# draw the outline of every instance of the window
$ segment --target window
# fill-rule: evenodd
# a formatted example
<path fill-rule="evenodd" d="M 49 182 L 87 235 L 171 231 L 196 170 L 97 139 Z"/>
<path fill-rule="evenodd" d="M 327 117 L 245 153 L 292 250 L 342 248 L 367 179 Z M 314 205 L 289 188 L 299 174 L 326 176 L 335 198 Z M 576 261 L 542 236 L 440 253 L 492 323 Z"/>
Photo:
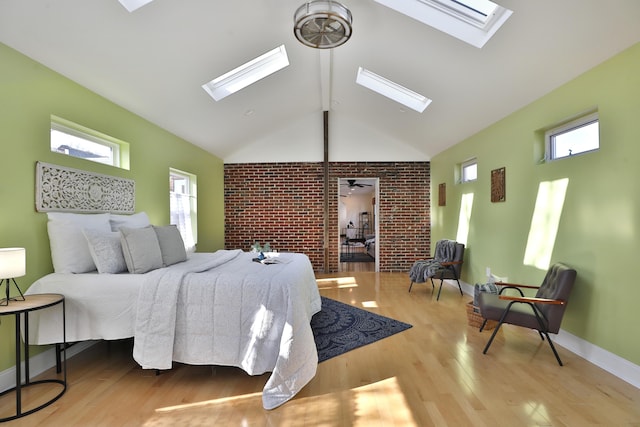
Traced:
<path fill-rule="evenodd" d="M 418 112 L 422 113 L 432 101 L 424 96 L 383 77 L 359 66 L 356 79 L 356 83 L 368 88 L 386 97 L 402 104 Z"/>
<path fill-rule="evenodd" d="M 218 77 L 203 85 L 203 89 L 215 100 L 218 101 L 288 66 L 289 62 L 285 46 L 286 45 L 282 45 Z"/>
<path fill-rule="evenodd" d="M 374 0 L 379 3 L 459 39 L 481 49 L 511 15 L 512 11 L 488 0 Z"/>
<path fill-rule="evenodd" d="M 461 164 L 461 182 L 466 182 L 473 181 L 477 180 L 477 159 L 471 159 Z"/>
<path fill-rule="evenodd" d="M 549 130 L 545 133 L 546 155 L 546 160 L 554 160 L 579 154 L 597 150 L 599 149 L 599 124 L 598 113 L 593 113 Z"/>
<path fill-rule="evenodd" d="M 128 152 L 128 144 L 108 136 L 61 118 L 52 116 L 50 130 L 50 145 L 51 151 L 104 164 L 128 169 Z"/>
<path fill-rule="evenodd" d="M 197 231 L 197 193 L 196 176 L 185 172 L 174 169 L 170 169 L 170 177 L 169 181 L 170 187 L 170 223 L 175 224 L 180 232 L 187 250 L 191 252 L 195 251 Z"/>

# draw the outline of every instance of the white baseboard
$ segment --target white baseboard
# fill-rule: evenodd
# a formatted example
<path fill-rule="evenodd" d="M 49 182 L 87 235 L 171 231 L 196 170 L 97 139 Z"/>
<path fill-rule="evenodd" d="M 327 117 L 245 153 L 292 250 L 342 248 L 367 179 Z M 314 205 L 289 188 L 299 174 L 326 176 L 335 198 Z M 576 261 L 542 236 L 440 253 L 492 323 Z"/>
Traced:
<path fill-rule="evenodd" d="M 634 386 L 640 389 L 640 366 L 636 365 L 629 361 L 617 355 L 592 344 L 572 334 L 561 329 L 555 338 L 554 342 L 599 367 Z"/>
<path fill-rule="evenodd" d="M 37 355 L 30 358 L 30 376 L 34 377 L 55 366 L 55 347 L 52 346 L 51 348 Z M 0 392 L 16 386 L 16 369 L 15 366 L 0 372 Z M 67 359 L 77 354 L 95 344 L 97 341 L 87 341 L 75 344 L 67 349 L 66 353 Z M 24 382 L 24 360 L 21 364 L 21 371 L 23 380 Z"/>
<path fill-rule="evenodd" d="M 460 282 L 462 289 L 464 293 L 473 297 L 474 293 L 474 286 L 465 282 L 461 280 Z M 455 281 L 451 280 L 447 280 L 444 282 L 447 282 L 452 285 L 456 287 L 457 287 L 457 283 Z"/>
<path fill-rule="evenodd" d="M 612 374 L 635 387 L 640 389 L 640 366 L 636 365 L 631 362 L 561 329 L 557 335 L 553 338 L 553 342 L 568 350 Z M 461 281 L 460 282 L 464 293 L 473 296 L 474 286 Z M 444 280 L 449 284 L 457 288 L 457 283 L 452 280 Z"/>

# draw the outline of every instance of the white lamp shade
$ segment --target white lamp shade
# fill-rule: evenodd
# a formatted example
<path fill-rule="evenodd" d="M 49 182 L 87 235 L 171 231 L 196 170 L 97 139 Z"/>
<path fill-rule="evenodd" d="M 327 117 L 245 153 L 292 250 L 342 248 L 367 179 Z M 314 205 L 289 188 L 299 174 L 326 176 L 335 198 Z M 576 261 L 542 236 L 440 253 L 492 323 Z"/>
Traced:
<path fill-rule="evenodd" d="M 0 279 L 9 279 L 24 276 L 26 273 L 26 252 L 25 248 L 0 248 Z"/>

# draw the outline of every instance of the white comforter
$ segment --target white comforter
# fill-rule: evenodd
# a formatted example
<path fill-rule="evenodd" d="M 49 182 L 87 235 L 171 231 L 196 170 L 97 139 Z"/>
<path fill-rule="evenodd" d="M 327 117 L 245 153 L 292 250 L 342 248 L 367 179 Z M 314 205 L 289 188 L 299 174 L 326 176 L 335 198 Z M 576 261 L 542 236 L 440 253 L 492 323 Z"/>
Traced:
<path fill-rule="evenodd" d="M 317 366 L 317 352 L 310 324 L 311 316 L 320 310 L 320 297 L 308 257 L 301 254 L 278 254 L 285 263 L 268 265 L 252 262 L 253 255 L 239 251 L 219 251 L 208 257 L 196 258 L 168 269 L 160 269 L 145 279 L 139 296 L 137 317 L 135 325 L 134 358 L 145 369 L 170 369 L 173 361 L 191 364 L 211 364 L 237 366 L 252 375 L 273 372 L 263 390 L 263 406 L 267 409 L 275 408 L 288 400 L 314 377 Z"/>
<path fill-rule="evenodd" d="M 137 313 L 132 323 L 134 340 L 134 358 L 145 369 L 170 369 L 173 361 L 190 364 L 206 364 L 236 366 L 253 375 L 272 372 L 263 390 L 263 407 L 272 409 L 289 400 L 314 377 L 317 366 L 317 352 L 309 320 L 321 307 L 321 301 L 310 261 L 306 255 L 290 253 L 278 254 L 283 263 L 267 265 L 251 261 L 254 255 L 237 250 L 192 254 L 187 261 L 141 275 L 123 275 L 139 277 L 139 297 L 133 300 Z M 33 291 L 66 293 L 61 289 L 39 285 Z M 73 298 L 67 296 L 67 325 L 70 321 L 69 306 L 73 306 Z M 82 275 L 96 281 L 96 276 L 120 276 L 122 275 Z M 62 279 L 55 275 L 56 281 L 62 283 Z M 75 337 L 68 335 L 68 342 Z M 40 329 L 32 321 L 35 330 Z M 40 342 L 46 339 L 43 333 Z"/>

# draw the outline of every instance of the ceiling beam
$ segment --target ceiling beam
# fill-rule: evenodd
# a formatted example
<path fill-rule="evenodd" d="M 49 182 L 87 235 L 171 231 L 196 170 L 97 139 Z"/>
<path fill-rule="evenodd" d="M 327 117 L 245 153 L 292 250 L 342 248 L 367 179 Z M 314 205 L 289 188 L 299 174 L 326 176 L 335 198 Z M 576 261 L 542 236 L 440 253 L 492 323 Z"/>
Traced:
<path fill-rule="evenodd" d="M 319 54 L 320 72 L 320 83 L 322 107 L 322 111 L 329 111 L 331 104 L 331 86 L 332 64 L 332 49 L 318 49 Z"/>

